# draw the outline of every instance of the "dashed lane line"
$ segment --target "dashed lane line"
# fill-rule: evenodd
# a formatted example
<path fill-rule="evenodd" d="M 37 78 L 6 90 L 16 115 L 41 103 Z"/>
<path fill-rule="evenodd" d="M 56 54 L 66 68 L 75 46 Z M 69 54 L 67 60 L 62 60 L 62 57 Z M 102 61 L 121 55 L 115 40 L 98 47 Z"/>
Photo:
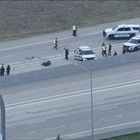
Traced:
<path fill-rule="evenodd" d="M 140 126 L 140 121 L 132 121 L 134 122 L 123 123 L 115 125 L 105 127 L 94 129 L 94 135 L 99 134 L 101 134 L 117 130 L 120 130 L 120 128 L 123 129 L 131 128 L 135 127 Z M 72 137 L 76 139 L 76 138 L 80 138 L 81 135 L 81 137 L 86 136 L 91 136 L 91 130 L 85 130 L 87 131 L 83 131 L 75 133 L 63 135 L 61 135 L 62 140 L 64 137 L 65 139 L 69 138 L 73 138 Z M 42 140 L 53 140 L 57 138 L 55 137 L 51 137 L 53 138 L 48 138 Z"/>
<path fill-rule="evenodd" d="M 80 96 L 84 96 L 90 94 L 89 89 L 88 90 L 78 91 L 69 93 L 67 95 L 65 94 L 58 95 L 44 98 L 36 99 L 28 101 L 26 101 L 18 103 L 7 105 L 6 104 L 6 109 L 10 109 L 28 106 L 31 105 L 40 104 L 44 103 L 49 102 L 60 100 L 67 99 L 67 98 L 71 98 Z M 105 86 L 98 89 L 97 87 L 96 91 L 94 88 L 94 94 L 100 92 L 112 90 L 121 88 L 128 87 L 136 85 L 139 85 L 140 84 L 139 80 L 135 80 L 137 81 L 130 83 L 126 82 L 118 84 L 116 84 L 109 86 Z M 78 93 L 79 92 L 79 94 L 74 94 L 77 93 Z"/>
<path fill-rule="evenodd" d="M 47 57 L 43 57 L 36 59 L 34 59 L 30 61 L 26 61 L 14 63 L 10 63 L 11 66 L 17 66 L 26 65 L 35 64 L 49 59 L 50 60 L 54 60 L 58 59 L 56 60 L 60 59 L 64 59 L 64 54 L 58 54 L 60 55 L 56 55 Z M 116 44 L 112 45 L 115 46 L 112 48 L 114 48 L 123 47 L 119 45 L 122 45 L 122 43 L 118 43 L 120 44 Z M 98 48 L 93 49 L 97 51 L 95 52 L 99 52 L 102 51 Z M 72 52 L 71 51 L 69 55 L 70 57 L 73 56 L 74 53 Z"/>

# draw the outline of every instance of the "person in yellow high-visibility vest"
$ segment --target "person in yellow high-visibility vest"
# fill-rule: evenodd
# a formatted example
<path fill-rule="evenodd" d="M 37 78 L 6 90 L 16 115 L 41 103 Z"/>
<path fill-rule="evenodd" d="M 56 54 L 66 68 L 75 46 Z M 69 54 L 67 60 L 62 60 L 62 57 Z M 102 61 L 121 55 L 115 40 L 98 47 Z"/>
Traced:
<path fill-rule="evenodd" d="M 105 43 L 103 41 L 102 48 L 102 52 L 103 58 L 104 56 L 107 57 L 106 49 L 107 50 Z"/>
<path fill-rule="evenodd" d="M 57 45 L 58 41 L 56 37 L 54 40 L 54 46 L 55 44 L 54 49 L 58 50 L 57 49 Z"/>
<path fill-rule="evenodd" d="M 77 36 L 76 32 L 77 30 L 77 26 L 75 24 L 72 26 L 73 32 L 73 36 Z"/>

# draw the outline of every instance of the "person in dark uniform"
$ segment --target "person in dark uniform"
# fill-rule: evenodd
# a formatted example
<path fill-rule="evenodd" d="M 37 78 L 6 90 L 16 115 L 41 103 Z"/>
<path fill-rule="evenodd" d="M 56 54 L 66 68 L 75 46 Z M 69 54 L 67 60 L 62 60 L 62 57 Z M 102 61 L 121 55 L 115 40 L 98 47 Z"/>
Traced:
<path fill-rule="evenodd" d="M 56 37 L 54 40 L 54 49 L 58 50 L 57 49 L 57 45 L 58 41 Z"/>
<path fill-rule="evenodd" d="M 10 75 L 10 65 L 7 65 L 6 71 L 7 75 Z"/>
<path fill-rule="evenodd" d="M 109 44 L 108 53 L 109 56 L 111 56 L 111 52 L 112 46 L 113 45 Z"/>
<path fill-rule="evenodd" d="M 116 50 L 115 52 L 114 50 L 114 56 L 118 55 L 117 54 Z"/>
<path fill-rule="evenodd" d="M 57 140 L 62 140 L 59 134 L 58 135 L 56 139 Z"/>
<path fill-rule="evenodd" d="M 65 59 L 68 60 L 69 50 L 69 49 L 64 48 L 65 52 Z"/>
<path fill-rule="evenodd" d="M 125 49 L 123 49 L 122 52 L 122 54 L 125 54 Z"/>
<path fill-rule="evenodd" d="M 1 76 L 4 76 L 5 70 L 4 65 L 2 63 L 1 72 Z"/>

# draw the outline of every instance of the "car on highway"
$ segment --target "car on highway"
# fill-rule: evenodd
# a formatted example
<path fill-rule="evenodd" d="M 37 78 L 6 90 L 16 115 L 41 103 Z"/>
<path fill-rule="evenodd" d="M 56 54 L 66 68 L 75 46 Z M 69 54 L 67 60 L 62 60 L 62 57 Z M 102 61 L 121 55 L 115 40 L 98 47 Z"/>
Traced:
<path fill-rule="evenodd" d="M 111 40 L 119 38 L 131 38 L 139 33 L 140 33 L 140 25 L 129 25 L 124 24 L 120 25 L 116 26 L 117 27 L 110 28 L 103 30 L 103 37 L 107 37 L 110 41 Z"/>
<path fill-rule="evenodd" d="M 81 46 L 79 47 L 78 48 L 78 49 L 74 51 L 74 59 L 77 60 L 84 61 L 88 60 L 92 60 L 96 59 L 95 51 L 94 53 L 93 51 L 90 47 L 86 46 Z"/>
<path fill-rule="evenodd" d="M 131 52 L 135 51 L 140 50 L 140 35 L 132 37 L 130 40 L 127 40 L 129 41 L 123 44 L 123 49 L 127 52 Z"/>

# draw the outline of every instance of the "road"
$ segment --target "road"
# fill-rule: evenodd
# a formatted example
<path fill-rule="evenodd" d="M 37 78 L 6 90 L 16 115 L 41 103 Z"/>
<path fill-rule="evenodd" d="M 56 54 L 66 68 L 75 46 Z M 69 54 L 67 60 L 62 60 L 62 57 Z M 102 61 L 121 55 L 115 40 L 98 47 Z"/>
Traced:
<path fill-rule="evenodd" d="M 126 23 L 138 24 L 140 23 L 140 19 L 138 18 L 139 19 L 134 19 L 122 21 L 111 23 L 107 23 L 85 28 L 78 29 L 78 37 L 75 37 L 71 36 L 71 31 L 67 30 L 66 31 L 52 34 L 48 34 L 41 36 L 29 38 L 27 38 L 19 40 L 0 43 L 0 55 L 1 63 L 4 63 L 5 65 L 10 64 L 12 67 L 11 74 L 23 73 L 24 72 L 36 70 L 41 69 L 45 69 L 43 68 L 45 67 L 41 66 L 41 63 L 49 59 L 51 60 L 52 64 L 51 66 L 47 67 L 48 68 L 57 66 L 62 65 L 70 64 L 75 62 L 75 60 L 73 60 L 73 53 L 79 46 L 84 45 L 91 47 L 96 54 L 97 58 L 97 59 L 102 58 L 101 53 L 101 46 L 102 42 L 105 42 L 107 46 L 111 43 L 113 47 L 112 52 L 116 50 L 118 54 L 122 54 L 122 44 L 128 40 L 116 40 L 110 41 L 102 36 L 102 33 L 103 29 L 115 26 L 119 24 Z M 70 52 L 70 60 L 68 61 L 67 62 L 64 58 L 64 47 L 69 48 Z M 58 49 L 57 51 L 53 49 L 53 40 L 56 36 L 58 39 Z"/>
<path fill-rule="evenodd" d="M 85 73 L 73 74 L 55 78 L 37 81 L 33 81 L 16 85 L 1 88 L 0 91 L 2 93 L 6 106 L 6 128 L 7 140 L 32 139 L 46 140 L 53 139 L 58 133 L 68 139 L 74 135 L 72 134 L 79 135 L 87 133 L 91 133 L 90 94 L 90 80 L 89 75 L 86 71 Z M 118 40 L 110 41 L 102 37 L 102 30 L 103 28 L 115 25 L 119 23 L 124 23 L 124 21 L 119 22 L 106 24 L 80 29 L 78 31 L 78 37 L 74 38 L 70 35 L 70 31 L 65 31 L 61 33 L 52 34 L 44 36 L 36 37 L 3 43 L 0 44 L 0 54 L 2 63 L 12 65 L 12 69 L 11 74 L 14 74 L 31 71 L 39 69 L 50 68 L 48 67 L 42 67 L 39 62 L 49 59 L 52 61 L 52 67 L 74 63 L 75 61 L 72 56 L 73 51 L 80 45 L 88 45 L 96 52 L 97 58 L 102 58 L 100 50 L 102 42 L 105 42 L 107 45 L 111 42 L 113 46 L 113 50 L 117 50 L 120 55 L 122 43 L 127 40 Z M 109 68 L 101 69 L 93 73 L 93 81 L 94 123 L 94 133 L 97 134 L 106 131 L 115 130 L 116 128 L 120 129 L 125 127 L 129 127 L 135 125 L 139 125 L 139 116 L 140 114 L 139 109 L 140 99 L 139 95 L 140 73 L 140 67 L 139 63 L 132 63 Z M 58 51 L 53 50 L 53 45 L 52 41 L 55 36 L 59 36 L 59 42 L 60 42 Z M 64 60 L 63 55 L 65 46 L 69 47 L 71 54 L 69 61 Z M 130 23 L 138 23 L 140 19 L 133 19 L 126 22 Z M 29 59 L 34 56 L 33 60 Z"/>
<path fill-rule="evenodd" d="M 1 89 L 4 99 L 6 106 L 6 116 L 7 140 L 24 139 L 41 139 L 39 140 L 53 139 L 58 133 L 61 135 L 65 135 L 66 139 L 68 139 L 73 136 L 73 133 L 78 134 L 91 133 L 90 94 L 90 82 L 89 75 L 86 71 L 85 73 L 79 73 L 78 75 L 72 74 L 61 77 L 56 77 L 56 78 L 37 81 L 33 81 L 29 83 L 15 85 L 8 87 L 4 87 Z M 103 70 L 96 71 L 93 76 L 93 83 L 94 121 L 94 133 L 96 134 L 111 130 L 120 129 L 131 126 L 139 124 L 139 117 L 140 113 L 139 109 L 140 101 L 139 89 L 140 81 L 140 67 L 137 62 L 133 64 L 129 64 L 117 67 L 107 68 L 103 71 Z"/>

